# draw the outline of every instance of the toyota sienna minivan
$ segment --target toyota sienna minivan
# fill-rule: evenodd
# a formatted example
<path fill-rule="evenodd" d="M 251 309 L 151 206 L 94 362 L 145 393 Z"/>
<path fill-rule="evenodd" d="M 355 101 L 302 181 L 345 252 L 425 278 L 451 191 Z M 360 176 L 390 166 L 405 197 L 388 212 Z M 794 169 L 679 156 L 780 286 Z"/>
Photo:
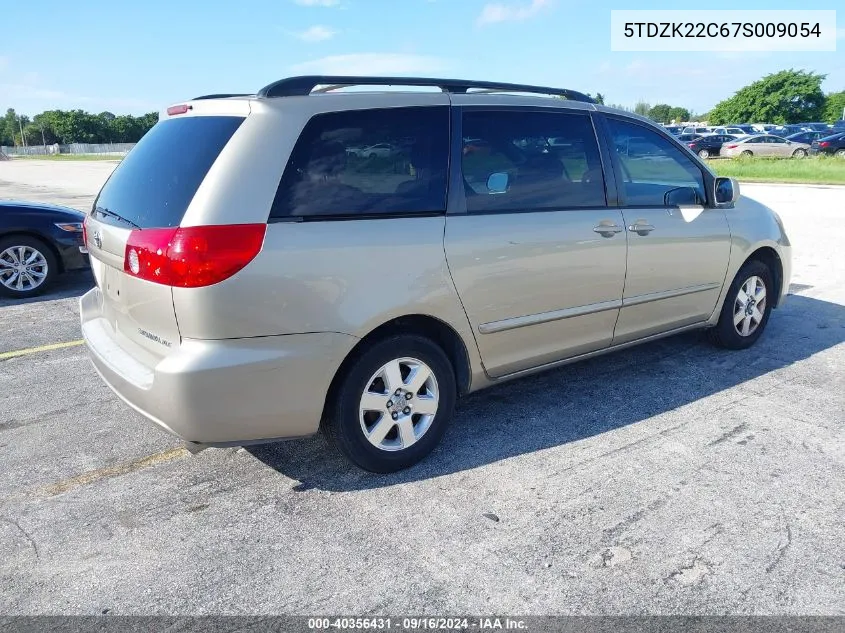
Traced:
<path fill-rule="evenodd" d="M 308 76 L 280 80 L 250 95 L 210 95 L 170 106 L 106 181 L 85 221 L 85 239 L 97 285 L 81 298 L 81 326 L 93 363 L 105 382 L 130 406 L 196 450 L 306 436 L 323 428 L 352 463 L 370 471 L 388 472 L 407 467 L 429 454 L 444 434 L 459 396 L 514 378 L 691 329 L 706 328 L 715 344 L 737 350 L 754 344 L 789 288 L 792 249 L 777 214 L 740 194 L 735 180 L 715 177 L 710 168 L 665 130 L 644 118 L 598 105 L 585 95 L 570 90 L 488 82 L 416 78 Z M 358 151 L 375 145 L 391 148 L 383 152 Z M 412 91 L 383 90 L 387 86 L 410 86 Z"/>

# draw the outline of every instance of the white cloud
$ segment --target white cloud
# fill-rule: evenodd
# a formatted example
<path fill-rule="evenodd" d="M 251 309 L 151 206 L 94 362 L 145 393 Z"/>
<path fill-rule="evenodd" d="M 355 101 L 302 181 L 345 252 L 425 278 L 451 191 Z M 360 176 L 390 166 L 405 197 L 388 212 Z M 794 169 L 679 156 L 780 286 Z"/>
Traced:
<path fill-rule="evenodd" d="M 293 34 L 299 39 L 306 42 L 322 42 L 333 38 L 337 33 L 337 31 L 331 28 L 321 25 L 314 25 L 303 31 Z"/>
<path fill-rule="evenodd" d="M 531 0 L 530 4 L 515 5 L 509 4 L 493 3 L 485 5 L 477 20 L 478 24 L 489 24 L 503 22 L 523 21 L 534 17 L 551 6 L 553 0 Z"/>
<path fill-rule="evenodd" d="M 310 6 L 331 7 L 340 5 L 340 0 L 293 0 L 298 4 L 304 6 Z"/>
<path fill-rule="evenodd" d="M 378 76 L 383 75 L 420 74 L 436 72 L 445 68 L 447 64 L 443 59 L 429 56 L 398 53 L 355 53 L 329 56 L 297 64 L 292 67 L 293 71 L 305 74 L 354 75 Z"/>

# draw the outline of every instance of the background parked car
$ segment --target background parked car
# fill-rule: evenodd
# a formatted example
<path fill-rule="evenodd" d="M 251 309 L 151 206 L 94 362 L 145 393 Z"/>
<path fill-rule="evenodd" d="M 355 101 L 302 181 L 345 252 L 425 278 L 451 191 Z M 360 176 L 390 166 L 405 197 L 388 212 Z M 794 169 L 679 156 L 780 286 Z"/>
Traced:
<path fill-rule="evenodd" d="M 811 144 L 810 154 L 816 155 L 820 154 L 833 155 L 839 158 L 845 159 L 845 132 L 840 132 L 829 136 L 820 138 Z"/>
<path fill-rule="evenodd" d="M 812 130 L 817 131 L 825 132 L 831 129 L 830 125 L 824 122 L 810 122 L 808 123 L 804 123 L 800 124 Z"/>
<path fill-rule="evenodd" d="M 753 133 L 753 131 L 749 125 L 747 129 L 737 126 L 722 126 L 718 127 L 714 127 L 712 132 L 713 134 L 728 135 L 737 136 L 741 136 Z"/>
<path fill-rule="evenodd" d="M 379 143 L 363 147 L 357 147 L 347 148 L 347 153 L 356 155 L 361 158 L 390 157 L 398 151 L 397 147 L 389 143 Z"/>
<path fill-rule="evenodd" d="M 771 133 L 785 138 L 790 135 L 802 132 L 812 131 L 814 129 L 804 124 L 789 124 L 785 125 L 779 126 L 770 131 Z"/>
<path fill-rule="evenodd" d="M 682 134 L 688 134 L 692 133 L 699 134 L 706 134 L 710 133 L 710 128 L 705 126 L 688 126 L 682 129 Z"/>
<path fill-rule="evenodd" d="M 811 144 L 814 141 L 829 135 L 827 132 L 811 131 L 807 131 L 803 132 L 800 132 L 787 136 L 786 139 L 794 142 Z"/>
<path fill-rule="evenodd" d="M 37 295 L 45 291 L 60 273 L 89 266 L 84 246 L 82 225 L 85 215 L 70 208 L 31 202 L 13 201 L 0 201 L 0 294 L 17 298 L 25 298 Z"/>
<path fill-rule="evenodd" d="M 796 143 L 777 136 L 761 134 L 754 136 L 739 138 L 722 146 L 720 155 L 728 157 L 746 156 L 773 157 L 787 157 L 802 158 L 807 156 L 811 145 L 804 143 Z"/>
<path fill-rule="evenodd" d="M 688 143 L 694 141 L 703 137 L 705 135 L 694 133 L 685 133 L 687 134 L 682 134 L 677 137 L 680 142 Z"/>
<path fill-rule="evenodd" d="M 711 156 L 719 156 L 722 145 L 725 143 L 737 140 L 737 136 L 722 134 L 710 134 L 701 136 L 687 143 L 690 150 L 696 153 L 702 158 L 708 158 Z"/>

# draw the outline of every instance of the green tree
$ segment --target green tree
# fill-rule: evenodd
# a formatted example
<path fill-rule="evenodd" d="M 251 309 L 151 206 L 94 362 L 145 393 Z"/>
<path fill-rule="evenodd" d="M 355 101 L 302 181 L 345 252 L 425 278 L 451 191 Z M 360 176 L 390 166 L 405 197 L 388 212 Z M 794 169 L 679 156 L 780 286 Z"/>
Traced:
<path fill-rule="evenodd" d="M 644 116 L 648 116 L 651 109 L 651 107 L 649 103 L 642 101 L 638 101 L 635 105 L 633 111 L 637 114 Z"/>
<path fill-rule="evenodd" d="M 822 120 L 823 120 L 829 123 L 845 118 L 845 91 L 828 94 L 825 100 L 825 106 Z"/>
<path fill-rule="evenodd" d="M 741 89 L 730 98 L 718 103 L 709 114 L 708 122 L 715 125 L 737 122 L 752 121 L 782 124 L 818 120 L 822 115 L 825 99 L 820 85 L 826 76 L 810 72 L 798 71 L 790 69 L 771 74 Z"/>
<path fill-rule="evenodd" d="M 9 108 L 0 122 L 0 145 L 9 146 L 15 145 L 15 136 L 18 131 L 18 116 L 13 108 Z"/>
<path fill-rule="evenodd" d="M 677 122 L 684 122 L 692 120 L 690 111 L 688 109 L 681 107 L 672 107 L 669 113 L 669 120 Z"/>
<path fill-rule="evenodd" d="M 648 117 L 657 122 L 668 123 L 671 119 L 671 111 L 673 110 L 672 106 L 665 104 L 658 104 L 650 108 L 647 115 Z"/>

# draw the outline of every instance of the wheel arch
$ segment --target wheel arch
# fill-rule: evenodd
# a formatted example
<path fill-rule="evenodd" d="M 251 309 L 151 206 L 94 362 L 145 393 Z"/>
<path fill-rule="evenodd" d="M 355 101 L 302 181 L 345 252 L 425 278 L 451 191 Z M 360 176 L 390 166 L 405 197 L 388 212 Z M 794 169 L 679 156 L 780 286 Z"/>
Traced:
<path fill-rule="evenodd" d="M 324 419 L 329 406 L 335 397 L 341 381 L 351 365 L 363 351 L 374 343 L 389 336 L 399 334 L 411 334 L 424 336 L 440 346 L 451 362 L 455 373 L 457 393 L 461 396 L 469 392 L 472 374 L 469 355 L 465 342 L 453 327 L 441 319 L 425 314 L 409 314 L 393 318 L 376 327 L 360 339 L 339 365 L 330 383 L 323 410 Z"/>
<path fill-rule="evenodd" d="M 751 261 L 754 260 L 760 261 L 766 265 L 772 273 L 773 279 L 775 286 L 775 294 L 776 300 L 773 304 L 774 309 L 778 307 L 780 297 L 782 291 L 784 271 L 783 264 L 779 255 L 775 249 L 769 246 L 763 246 L 758 248 L 749 255 L 742 264 L 741 268 Z"/>

